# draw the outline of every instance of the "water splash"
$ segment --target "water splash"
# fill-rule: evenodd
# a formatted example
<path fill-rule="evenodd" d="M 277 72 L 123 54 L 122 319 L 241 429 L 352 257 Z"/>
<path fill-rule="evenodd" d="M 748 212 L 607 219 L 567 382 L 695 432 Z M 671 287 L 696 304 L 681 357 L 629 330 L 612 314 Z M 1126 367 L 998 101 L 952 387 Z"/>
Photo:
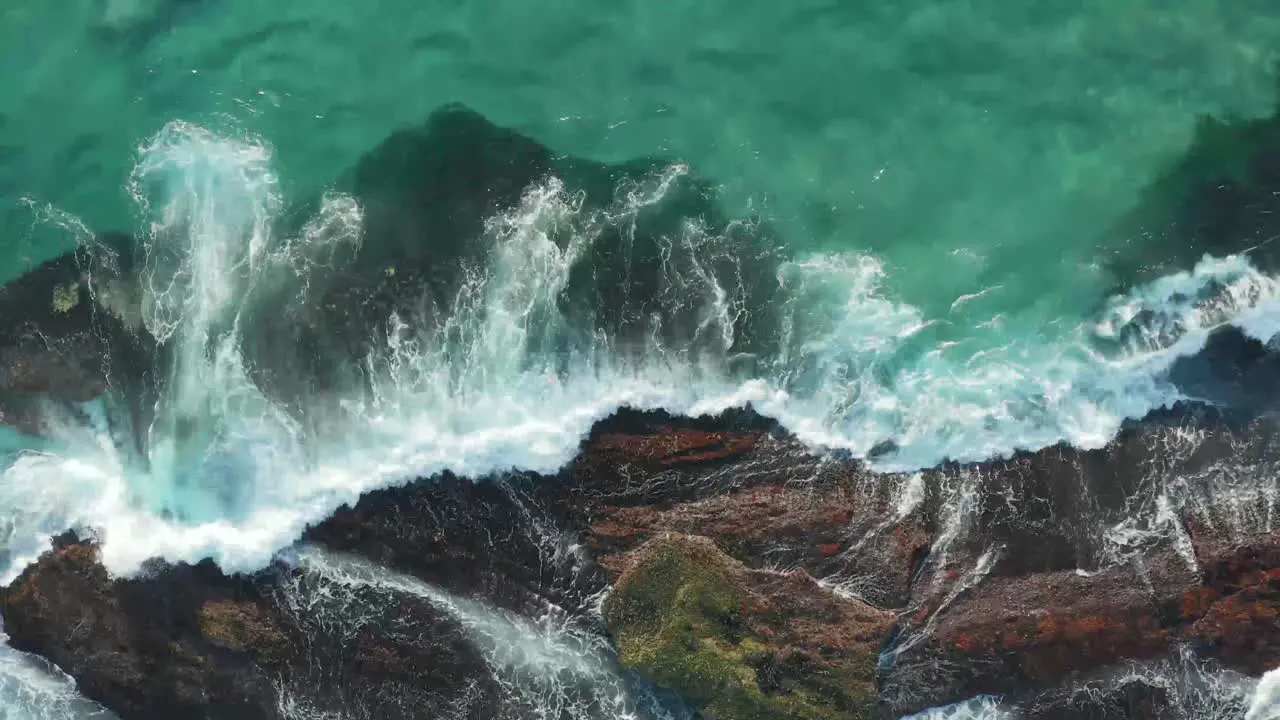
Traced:
<path fill-rule="evenodd" d="M 955 303 L 941 319 L 891 298 L 881 262 L 855 253 L 788 258 L 736 257 L 747 224 L 720 230 L 688 217 L 662 237 L 641 241 L 638 219 L 662 204 L 689 172 L 678 165 L 623 184 L 612 203 L 593 209 L 555 178 L 528 189 L 520 205 L 486 222 L 477 264 L 466 264 L 447 298 L 419 311 L 402 309 L 366 331 L 361 353 L 334 387 L 281 392 L 280 384 L 303 373 L 288 335 L 258 343 L 266 315 L 317 323 L 317 297 L 361 250 L 362 210 L 351 197 L 330 194 L 297 233 L 281 233 L 283 204 L 269 149 L 260 139 L 223 137 L 187 123 L 172 123 L 143 146 L 128 186 L 145 225 L 138 260 L 117 265 L 133 284 L 102 271 L 94 280 L 96 299 L 125 315 L 131 297 L 140 326 L 163 343 L 157 400 L 146 427 L 131 428 L 106 397 L 58 423 L 49 446 L 16 452 L 5 472 L 3 511 L 12 515 L 9 574 L 20 568 L 51 534 L 69 527 L 92 528 L 103 543 L 103 560 L 114 573 L 130 573 L 152 556 L 191 561 L 210 556 L 231 571 L 261 567 L 307 525 L 372 489 L 443 471 L 478 477 L 515 468 L 550 474 L 569 461 L 592 424 L 623 406 L 701 415 L 751 403 L 812 445 L 871 455 L 879 468 L 920 468 L 944 459 L 977 460 L 1060 442 L 1092 448 L 1109 441 L 1121 423 L 1180 397 L 1166 376 L 1172 362 L 1199 349 L 1212 330 L 1230 322 L 1263 339 L 1278 321 L 1277 283 L 1238 257 L 1214 259 L 1110 301 L 1097 318 L 1065 319 L 1049 327 L 1009 315 L 985 316 L 977 299 Z M 625 257 L 608 272 L 621 305 L 592 307 L 582 285 L 613 254 Z M 653 264 L 653 277 L 632 278 L 625 263 L 635 256 Z"/>
<path fill-rule="evenodd" d="M 362 588 L 422 599 L 460 624 L 469 640 L 477 646 L 501 688 L 533 717 L 612 720 L 676 720 L 677 716 L 657 702 L 643 683 L 622 670 L 605 639 L 577 625 L 574 619 L 552 608 L 538 619 L 529 619 L 489 607 L 480 601 L 458 596 L 411 577 L 402 575 L 362 560 L 312 548 L 301 548 L 288 557 L 312 583 L 318 583 L 322 589 L 313 591 L 331 599 L 347 597 L 350 602 L 340 603 L 337 621 L 358 615 Z"/>
<path fill-rule="evenodd" d="M 1081 682 L 1066 691 L 1053 691 L 1020 705 L 992 697 L 980 697 L 948 706 L 929 709 L 901 720 L 1012 720 L 1050 715 L 1059 716 L 1118 716 L 1128 708 L 1127 690 L 1136 689 L 1139 697 L 1150 696 L 1160 717 L 1172 720 L 1271 720 L 1280 716 L 1280 695 L 1276 692 L 1277 672 L 1268 673 L 1261 679 L 1247 677 L 1199 659 L 1187 647 L 1180 647 L 1171 658 L 1159 662 L 1139 663 L 1097 679 Z"/>
<path fill-rule="evenodd" d="M 1124 707 L 1126 691 L 1135 690 L 1138 697 L 1150 697 L 1160 717 L 1175 720 L 1225 720 L 1243 717 L 1252 699 L 1256 697 L 1259 680 L 1222 667 L 1212 661 L 1200 659 L 1190 647 L 1179 646 L 1170 657 L 1157 662 L 1134 663 L 1098 679 L 1080 682 L 1064 692 L 1052 692 L 1037 700 L 1031 709 L 1032 713 L 1047 702 L 1052 707 L 1078 712 L 1087 712 L 1091 709 Z"/>

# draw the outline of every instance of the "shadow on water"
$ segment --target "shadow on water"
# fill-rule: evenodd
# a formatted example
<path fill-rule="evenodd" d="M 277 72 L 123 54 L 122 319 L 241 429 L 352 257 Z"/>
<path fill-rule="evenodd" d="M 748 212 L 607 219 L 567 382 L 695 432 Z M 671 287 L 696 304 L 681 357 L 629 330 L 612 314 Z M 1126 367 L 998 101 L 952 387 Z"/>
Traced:
<path fill-rule="evenodd" d="M 261 384 L 278 397 L 303 399 L 343 381 L 394 313 L 447 320 L 461 291 L 494 250 L 493 219 L 505 217 L 527 200 L 528 189 L 558 177 L 574 211 L 539 228 L 561 247 L 584 234 L 594 237 L 571 267 L 554 305 L 578 328 L 608 337 L 622 354 L 654 338 L 725 357 L 769 357 L 778 332 L 771 325 L 781 247 L 766 226 L 725 218 L 708 183 L 652 159 L 612 166 L 556 155 L 534 141 L 493 125 L 465 108 L 449 107 L 434 113 L 423 126 L 395 134 L 365 157 L 334 186 L 355 198 L 364 212 L 361 248 L 305 289 L 305 302 L 252 307 L 244 347 Z M 115 388 L 145 407 L 143 386 L 156 393 L 152 362 L 157 352 L 129 320 L 131 313 L 91 292 L 89 266 L 113 259 L 98 281 L 130 276 L 132 267 L 125 237 L 112 236 L 93 250 L 62 256 L 0 290 L 0 399 L 16 408 L 32 396 L 52 397 L 72 406 Z M 1271 247 L 1257 241 L 1280 226 L 1266 211 L 1272 189 L 1280 190 L 1280 114 L 1268 120 L 1233 123 L 1206 121 L 1185 160 L 1153 186 L 1136 215 L 1165 230 L 1133 252 L 1129 276 L 1184 266 L 1201 253 Z M 493 527 L 516 527 L 526 514 L 517 483 L 480 488 L 454 478 L 417 497 L 375 492 L 361 506 L 387 509 L 386 516 L 417 519 L 403 526 L 360 521 L 359 509 L 349 509 L 310 536 L 336 545 L 366 542 L 381 563 L 440 567 L 456 585 L 464 564 L 476 572 L 476 589 L 523 608 L 545 578 L 529 574 L 545 551 L 534 535 L 476 555 L 494 559 L 490 569 L 442 546 L 438 560 L 403 542 L 406 533 L 448 528 L 432 537 L 457 547 L 460 533 L 491 543 Z M 307 621 L 327 619 L 308 603 L 312 594 L 331 602 L 336 595 L 310 592 L 330 579 L 288 575 L 300 612 L 283 625 L 335 656 L 334 666 L 388 678 L 374 688 L 396 718 L 390 700 L 419 699 L 422 680 L 404 669 L 429 666 L 444 637 L 460 661 L 427 679 L 452 689 L 447 699 L 472 700 L 490 710 L 498 689 L 467 682 L 489 661 L 458 632 L 465 621 L 500 640 L 509 625 L 467 608 L 445 617 L 451 597 L 388 575 L 348 574 L 340 582 L 353 605 L 372 606 L 377 626 L 415 619 L 415 628 L 438 628 L 440 633 L 396 645 L 399 657 L 357 652 L 345 627 L 326 626 L 309 635 Z M 1274 355 L 1257 341 L 1230 330 L 1218 334 L 1203 352 L 1174 366 L 1174 377 L 1188 393 L 1222 404 L 1262 408 L 1280 395 Z M 698 290 L 731 288 L 740 305 L 724 309 L 733 337 L 701 337 L 707 304 L 691 303 L 680 278 L 708 278 Z M 567 606 L 580 611 L 599 588 L 600 575 L 574 566 L 563 588 Z M 450 494 L 475 493 L 493 522 L 439 516 L 458 504 Z M 161 596 L 196 617 L 203 602 L 177 574 Z M 219 578 L 226 600 L 258 599 L 261 589 Z M 623 412 L 614 429 L 637 429 L 665 417 Z M 746 413 L 730 415 L 715 426 L 771 427 Z M 285 216 L 291 235 L 323 200 Z M 1044 533 L 1019 530 L 1012 539 L 1044 543 Z M 1078 566 L 1076 555 L 1050 559 L 1056 569 Z M 165 627 L 150 615 L 136 618 L 139 628 Z M 180 572 L 214 575 L 212 562 Z M 169 638 L 156 629 L 142 639 L 159 645 Z M 505 575 L 516 577 L 503 591 L 490 582 Z M 127 306 L 130 289 L 117 287 L 114 296 Z M 343 622 L 354 616 L 343 605 L 332 612 Z M 391 601 L 365 603 L 375 593 L 391 596 Z M 503 566 L 512 556 L 525 561 L 513 569 Z M 1067 494 L 1072 486 L 1063 482 L 1050 489 Z M 1000 570 L 1037 571 L 1006 563 Z M 671 184 L 657 194 L 653 183 Z M 562 537 L 547 542 L 560 550 Z"/>
<path fill-rule="evenodd" d="M 1207 253 L 1218 257 L 1246 252 L 1258 268 L 1268 272 L 1280 265 L 1280 199 L 1280 103 L 1271 116 L 1255 119 L 1223 119 L 1207 116 L 1199 118 L 1192 141 L 1184 154 L 1146 187 L 1135 207 L 1112 232 L 1122 242 L 1109 264 L 1119 283 L 1118 292 L 1161 275 L 1189 268 Z M 1276 84 L 1280 91 L 1280 72 Z"/>
<path fill-rule="evenodd" d="M 1245 255 L 1253 267 L 1268 276 L 1280 269 L 1280 157 L 1280 99 L 1272 115 L 1256 119 L 1200 117 L 1188 149 L 1145 188 L 1136 205 L 1113 229 L 1110 237 L 1120 242 L 1106 262 L 1117 283 L 1111 293 L 1120 295 L 1141 284 L 1191 268 L 1205 256 Z M 1171 380 L 1189 397 L 1254 415 L 1280 406 L 1280 357 L 1269 344 L 1229 325 L 1214 331 L 1202 351 L 1176 360 L 1170 372 Z M 1212 283 L 1205 287 L 1206 292 L 1216 289 Z"/>

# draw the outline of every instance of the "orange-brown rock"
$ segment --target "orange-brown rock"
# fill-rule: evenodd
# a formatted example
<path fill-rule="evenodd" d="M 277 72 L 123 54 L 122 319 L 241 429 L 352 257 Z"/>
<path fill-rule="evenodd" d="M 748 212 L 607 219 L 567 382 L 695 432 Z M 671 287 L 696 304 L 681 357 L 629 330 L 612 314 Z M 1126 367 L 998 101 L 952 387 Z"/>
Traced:
<path fill-rule="evenodd" d="M 1226 666 L 1256 675 L 1280 665 L 1280 568 L 1265 565 L 1280 546 L 1280 537 L 1272 536 L 1238 549 L 1219 545 L 1220 555 L 1203 558 L 1198 568 L 1173 551 L 1158 552 L 1133 565 L 1123 565 L 1088 574 L 1072 571 L 989 577 L 953 597 L 945 590 L 905 621 L 900 638 L 898 665 L 890 685 L 905 689 L 927 680 L 937 691 L 935 698 L 959 699 L 977 694 L 1031 693 L 1061 686 L 1114 664 L 1164 658 L 1188 643 L 1202 656 L 1215 658 Z M 915 709 L 908 703 L 898 709 Z"/>
<path fill-rule="evenodd" d="M 731 556 L 753 568 L 802 568 L 812 575 L 837 582 L 856 581 L 859 596 L 882 607 L 903 607 L 908 601 L 912 576 L 934 537 L 931 522 L 920 507 L 910 506 L 900 519 L 894 513 L 910 477 L 870 473 L 854 462 L 821 457 L 787 437 L 754 429 L 713 433 L 700 429 L 696 423 L 668 421 L 629 432 L 603 432 L 586 444 L 572 471 L 585 496 L 582 503 L 587 545 L 606 568 L 616 572 L 617 559 L 660 533 L 675 532 L 710 537 Z"/>

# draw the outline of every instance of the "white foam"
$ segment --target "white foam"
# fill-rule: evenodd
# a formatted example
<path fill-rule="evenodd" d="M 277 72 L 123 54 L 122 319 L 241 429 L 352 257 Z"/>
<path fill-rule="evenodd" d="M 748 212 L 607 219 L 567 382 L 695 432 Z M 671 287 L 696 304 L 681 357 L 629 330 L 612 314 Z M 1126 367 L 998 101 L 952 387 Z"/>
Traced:
<path fill-rule="evenodd" d="M 928 709 L 919 713 L 901 718 L 901 720 L 1014 720 L 1019 716 L 1001 705 L 999 699 L 987 697 L 981 697 L 947 706 Z"/>
<path fill-rule="evenodd" d="M 1280 669 L 1275 669 L 1265 674 L 1257 684 L 1246 715 L 1244 720 L 1280 720 Z"/>
<path fill-rule="evenodd" d="M 623 406 L 698 415 L 751 404 L 813 445 L 865 454 L 889 440 L 895 449 L 875 457 L 882 469 L 914 469 L 950 459 L 978 460 L 1064 441 L 1096 448 L 1113 437 L 1121 422 L 1179 398 L 1163 376 L 1176 358 L 1198 350 L 1214 327 L 1233 322 L 1260 339 L 1279 327 L 1278 282 L 1255 271 L 1243 257 L 1212 259 L 1112 300 L 1098 319 L 1046 325 L 1012 315 L 982 316 L 984 303 L 956 301 L 945 319 L 931 319 L 885 290 L 886 270 L 876 259 L 854 253 L 809 255 L 777 266 L 776 349 L 744 372 L 736 361 L 735 322 L 746 306 L 743 284 L 717 272 L 708 258 L 733 259 L 729 242 L 690 222 L 668 244 L 647 338 L 638 349 L 565 313 L 557 303 L 574 269 L 605 229 L 632 229 L 637 211 L 658 202 L 686 170 L 677 166 L 627 188 L 614 206 L 593 214 L 555 180 L 531 189 L 520 207 L 489 222 L 481 241 L 489 248 L 487 265 L 471 269 L 443 321 L 398 316 L 364 363 L 367 386 L 288 409 L 256 385 L 243 353 L 243 336 L 255 310 L 304 311 L 311 281 L 349 257 L 360 242 L 361 209 L 348 197 L 331 194 L 297 238 L 274 236 L 281 205 L 269 149 L 258 140 L 221 137 L 189 124 L 173 123 L 143 146 L 129 185 L 148 227 L 140 293 L 142 323 L 174 348 L 166 389 L 146 438 L 147 458 L 132 457 L 118 427 L 67 423 L 53 448 L 13 455 L 0 491 L 0 514 L 11 518 L 8 573 L 17 572 L 52 534 L 73 525 L 95 529 L 109 570 L 127 575 L 152 556 L 191 561 L 209 556 L 230 570 L 256 569 L 313 523 L 372 489 L 444 471 L 477 477 L 511 468 L 552 473 L 570 461 L 592 424 Z"/>
<path fill-rule="evenodd" d="M 80 696 L 72 679 L 44 661 L 9 648 L 5 637 L 0 634 L 0 720 L 114 720 L 115 716 L 97 704 Z"/>
<path fill-rule="evenodd" d="M 308 576 L 326 585 L 323 593 L 331 599 L 367 587 L 420 598 L 459 622 L 486 661 L 499 683 L 517 698 L 528 703 L 530 711 L 543 718 L 634 720 L 643 717 L 670 717 L 645 694 L 644 687 L 629 680 L 614 659 L 604 638 L 573 625 L 562 613 L 550 612 L 536 621 L 496 609 L 476 600 L 458 596 L 408 576 L 398 574 L 367 562 L 313 548 L 301 548 L 291 557 Z M 367 596 L 351 594 L 351 602 L 357 603 Z M 343 615 L 352 613 L 349 608 L 343 608 Z"/>

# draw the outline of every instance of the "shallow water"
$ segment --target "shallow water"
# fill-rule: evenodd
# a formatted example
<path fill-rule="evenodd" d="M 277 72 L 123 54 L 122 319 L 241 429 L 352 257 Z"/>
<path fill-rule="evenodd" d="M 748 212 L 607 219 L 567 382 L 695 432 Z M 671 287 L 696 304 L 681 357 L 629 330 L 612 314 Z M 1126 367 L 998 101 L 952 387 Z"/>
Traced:
<path fill-rule="evenodd" d="M 0 487 L 7 575 L 17 572 L 50 535 L 76 524 L 98 530 L 111 569 L 129 573 L 148 557 L 215 558 L 229 568 L 257 568 L 313 521 L 370 489 L 443 469 L 477 476 L 514 467 L 551 473 L 568 460 L 591 423 L 623 405 L 702 413 L 750 402 L 812 444 L 864 454 L 885 446 L 882 467 L 914 469 L 949 458 L 974 460 L 1059 442 L 1096 447 L 1122 422 L 1181 396 L 1166 376 L 1172 361 L 1198 350 L 1212 328 L 1231 323 L 1264 342 L 1280 327 L 1280 284 L 1239 257 L 1214 258 L 1113 296 L 1120 280 L 1108 264 L 1124 238 L 1110 232 L 1144 187 L 1184 150 L 1200 114 L 1259 116 L 1272 108 L 1280 11 L 1266 3 L 1185 3 L 1176 11 L 1138 0 L 1035 10 L 933 0 L 863 10 L 826 2 L 645 4 L 394 2 L 355 5 L 294 0 L 69 0 L 58 5 L 16 0 L 0 10 L 0 253 L 4 278 L 86 241 L 85 228 L 139 231 L 154 245 L 139 323 L 178 348 L 146 458 L 131 457 L 103 405 L 85 407 L 90 423 L 68 423 L 50 452 L 14 454 Z M 687 171 L 712 179 L 731 214 L 753 212 L 777 227 L 785 245 L 771 271 L 782 291 L 773 350 L 746 372 L 734 364 L 737 310 L 753 301 L 698 265 L 700 257 L 732 257 L 726 238 L 703 232 L 683 238 L 665 291 L 697 319 L 697 331 L 649 345 L 638 360 L 558 311 L 556 301 L 594 241 L 592 222 L 554 182 L 533 189 L 522 208 L 492 222 L 485 265 L 440 327 L 406 320 L 369 358 L 370 389 L 339 398 L 312 398 L 301 420 L 254 383 L 240 327 L 280 286 L 324 271 L 314 252 L 359 242 L 360 209 L 333 195 L 300 235 L 278 229 L 282 207 L 318 193 L 387 134 L 457 100 L 562 152 L 609 162 L 656 154 L 673 162 L 640 193 L 654 202 Z M 35 450 L 31 438 L 4 437 L 5 448 Z M 613 222 L 636 211 L 625 204 L 609 209 Z"/>

